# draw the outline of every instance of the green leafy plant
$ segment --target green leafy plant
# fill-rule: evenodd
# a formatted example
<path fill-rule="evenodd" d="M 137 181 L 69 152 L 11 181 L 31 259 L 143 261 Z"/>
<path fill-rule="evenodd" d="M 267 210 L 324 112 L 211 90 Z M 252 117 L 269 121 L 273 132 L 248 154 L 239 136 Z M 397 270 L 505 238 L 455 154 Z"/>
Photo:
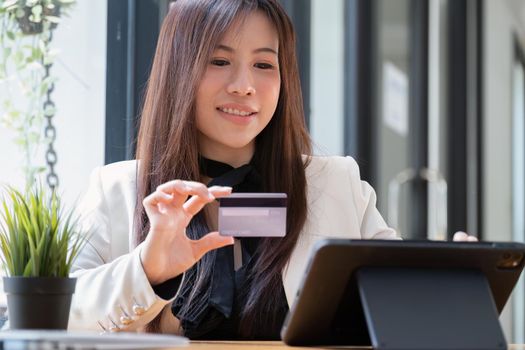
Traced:
<path fill-rule="evenodd" d="M 72 264 L 86 241 L 86 236 L 81 233 L 78 228 L 78 221 L 74 216 L 73 211 L 64 211 L 61 207 L 61 202 L 54 190 L 50 195 L 40 186 L 35 185 L 25 195 L 9 186 L 2 202 L 2 214 L 0 222 L 0 248 L 3 255 L 2 259 L 5 271 L 9 276 L 38 277 L 68 277 Z"/>
<path fill-rule="evenodd" d="M 47 117 L 55 115 L 55 108 L 53 104 L 45 104 L 48 93 L 53 86 L 57 79 L 51 74 L 49 69 L 54 61 L 58 51 L 51 47 L 52 31 L 71 8 L 75 0 L 0 0 L 0 124 L 14 132 L 14 141 L 23 154 L 23 169 L 27 187 L 31 187 L 35 181 L 36 177 L 46 169 L 42 160 L 38 162 L 40 146 L 48 144 L 52 137 L 44 132 L 44 123 Z"/>

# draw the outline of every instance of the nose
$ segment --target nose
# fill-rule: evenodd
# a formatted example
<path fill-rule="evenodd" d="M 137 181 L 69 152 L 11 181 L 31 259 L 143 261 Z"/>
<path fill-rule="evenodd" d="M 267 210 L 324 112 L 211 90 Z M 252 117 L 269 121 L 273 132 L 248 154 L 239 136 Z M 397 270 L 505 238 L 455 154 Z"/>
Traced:
<path fill-rule="evenodd" d="M 233 72 L 233 73 L 227 87 L 227 93 L 242 96 L 253 96 L 256 92 L 255 85 L 253 81 L 253 76 L 248 68 L 242 68 L 240 67 Z"/>

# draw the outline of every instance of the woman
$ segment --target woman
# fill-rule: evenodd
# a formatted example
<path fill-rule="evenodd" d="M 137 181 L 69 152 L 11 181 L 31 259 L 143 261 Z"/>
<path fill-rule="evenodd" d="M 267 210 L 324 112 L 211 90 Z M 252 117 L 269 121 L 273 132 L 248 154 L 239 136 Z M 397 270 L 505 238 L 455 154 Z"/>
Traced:
<path fill-rule="evenodd" d="M 293 301 L 312 246 L 317 241 L 326 237 L 395 239 L 395 232 L 386 226 L 375 206 L 375 193 L 367 183 L 361 181 L 355 161 L 348 157 L 312 157 L 310 140 L 305 128 L 292 24 L 276 0 L 177 0 L 169 11 L 161 30 L 141 118 L 136 161 L 115 163 L 95 170 L 82 209 L 84 223 L 94 234 L 73 267 L 79 282 L 73 300 L 70 329 L 147 330 L 161 332 L 181 333 L 193 339 L 279 339 L 279 331 L 289 306 Z M 240 238 L 233 249 L 234 240 L 217 233 L 217 198 L 229 195 L 233 192 L 283 192 L 288 194 L 287 236 L 283 238 Z"/>

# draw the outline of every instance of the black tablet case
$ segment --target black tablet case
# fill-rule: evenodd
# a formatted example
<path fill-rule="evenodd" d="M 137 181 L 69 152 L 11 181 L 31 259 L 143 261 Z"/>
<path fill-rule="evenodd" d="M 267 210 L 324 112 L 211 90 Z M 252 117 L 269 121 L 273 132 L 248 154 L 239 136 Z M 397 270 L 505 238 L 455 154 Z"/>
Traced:
<path fill-rule="evenodd" d="M 424 345 L 430 348 L 455 349 L 505 349 L 506 344 L 496 316 L 503 308 L 522 270 L 525 245 L 514 243 L 469 243 L 401 241 L 325 240 L 318 245 L 313 253 L 295 303 L 292 307 L 283 327 L 283 340 L 290 345 L 372 345 L 378 349 L 394 349 L 399 346 L 404 349 L 423 349 Z M 400 283 L 404 277 L 410 282 Z M 431 336 L 438 336 L 437 343 Z M 453 279 L 464 283 L 458 285 Z M 436 314 L 436 309 L 443 312 Z"/>

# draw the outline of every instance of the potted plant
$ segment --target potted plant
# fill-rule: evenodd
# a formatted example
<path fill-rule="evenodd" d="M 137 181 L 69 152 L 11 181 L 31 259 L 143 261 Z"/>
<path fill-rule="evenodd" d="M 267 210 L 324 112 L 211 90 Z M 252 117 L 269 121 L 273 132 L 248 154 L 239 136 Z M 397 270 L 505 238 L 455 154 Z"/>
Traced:
<path fill-rule="evenodd" d="M 3 278 L 4 288 L 7 296 L 9 324 L 11 329 L 67 329 L 71 300 L 75 287 L 76 279 L 68 277 L 73 262 L 86 240 L 84 235 L 79 231 L 76 219 L 72 211 L 64 211 L 55 190 L 50 195 L 40 186 L 35 185 L 24 194 L 9 186 L 1 203 L 0 230 L 0 247 L 2 254 L 3 266 L 7 277 Z"/>
<path fill-rule="evenodd" d="M 26 186 L 31 187 L 38 175 L 46 171 L 46 164 L 41 160 L 42 146 L 47 146 L 45 158 L 49 172 L 46 179 L 50 188 L 55 188 L 58 184 L 58 178 L 54 172 L 54 167 L 57 161 L 56 153 L 53 147 L 53 143 L 56 137 L 56 130 L 53 124 L 53 118 L 56 111 L 52 96 L 54 85 L 57 79 L 53 76 L 51 68 L 58 51 L 51 46 L 53 30 L 74 5 L 75 0 L 0 0 L 0 125 L 13 131 L 14 141 L 22 152 L 23 170 Z"/>

